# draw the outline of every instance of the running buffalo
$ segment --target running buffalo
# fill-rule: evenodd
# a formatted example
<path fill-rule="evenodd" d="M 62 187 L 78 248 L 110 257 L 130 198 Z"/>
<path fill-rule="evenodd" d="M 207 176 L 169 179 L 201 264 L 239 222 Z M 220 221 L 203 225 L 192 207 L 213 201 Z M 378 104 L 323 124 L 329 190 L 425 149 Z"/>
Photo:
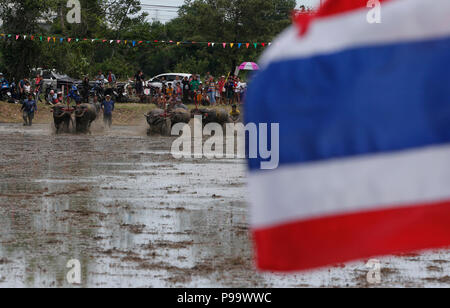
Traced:
<path fill-rule="evenodd" d="M 71 109 L 66 106 L 61 104 L 58 104 L 52 107 L 55 128 L 57 134 L 62 133 L 69 133 L 70 124 L 73 123 L 72 116 L 73 109 Z"/>
<path fill-rule="evenodd" d="M 191 114 L 193 116 L 192 117 L 200 115 L 202 117 L 202 121 L 203 125 L 206 125 L 212 123 L 216 123 L 222 125 L 222 126 L 230 122 L 229 114 L 228 114 L 226 110 L 222 109 L 215 110 L 213 109 L 196 109 L 198 110 L 193 110 Z"/>
<path fill-rule="evenodd" d="M 75 116 L 76 132 L 79 133 L 84 133 L 82 134 L 90 133 L 90 128 L 92 123 L 97 119 L 99 111 L 98 106 L 97 106 L 93 104 L 81 104 L 76 106 L 75 112 Z"/>
<path fill-rule="evenodd" d="M 183 123 L 187 124 L 190 122 L 191 118 L 189 111 L 179 108 L 170 111 L 166 113 L 161 109 L 157 109 L 153 110 L 146 115 L 147 121 L 150 127 L 148 131 L 148 135 L 155 134 L 159 134 L 165 136 L 170 136 L 172 127 L 179 123 Z"/>

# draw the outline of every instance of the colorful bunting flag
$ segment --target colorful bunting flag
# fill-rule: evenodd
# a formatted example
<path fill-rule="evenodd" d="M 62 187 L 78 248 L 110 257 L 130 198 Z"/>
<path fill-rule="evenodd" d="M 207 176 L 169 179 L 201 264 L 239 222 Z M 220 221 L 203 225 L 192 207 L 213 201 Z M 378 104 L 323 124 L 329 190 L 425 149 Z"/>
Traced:
<path fill-rule="evenodd" d="M 145 41 L 141 40 L 137 41 L 138 40 L 113 40 L 94 38 L 85 38 L 81 41 L 89 41 L 93 43 L 99 41 L 106 43 L 112 44 L 115 42 L 118 44 L 124 43 L 124 45 L 128 45 L 129 42 L 134 47 L 143 43 L 150 44 L 152 43 L 157 44 L 175 44 L 179 47 L 181 44 L 192 45 L 207 45 L 207 47 L 214 47 L 218 43 L 212 42 L 207 42 L 185 41 L 187 42 L 168 40 L 169 41 L 161 40 Z M 232 50 L 236 45 L 239 50 L 244 46 L 248 49 L 252 44 L 256 49 L 259 45 L 263 47 L 270 46 L 271 43 L 243 43 L 227 42 L 223 42 L 222 45 L 225 50 L 228 44 Z M 47 36 L 47 41 L 49 44 L 52 39 L 55 44 L 57 39 L 58 39 L 60 43 L 64 43 L 66 40 L 69 44 L 74 40 L 79 43 L 80 39 L 78 38 L 55 37 Z M 15 34 L 15 39 L 19 41 L 22 37 L 24 41 L 28 38 L 33 41 L 37 36 L 33 35 L 27 35 Z M 5 39 L 13 37 L 13 34 L 1 34 L 1 37 Z M 39 40 L 43 42 L 43 36 L 39 36 Z"/>

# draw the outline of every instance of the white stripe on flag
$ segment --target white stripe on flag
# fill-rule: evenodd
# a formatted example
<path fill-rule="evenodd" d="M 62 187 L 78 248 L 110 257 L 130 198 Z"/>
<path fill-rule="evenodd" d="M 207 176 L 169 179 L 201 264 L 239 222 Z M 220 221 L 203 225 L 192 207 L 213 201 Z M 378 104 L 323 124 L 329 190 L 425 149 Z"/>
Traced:
<path fill-rule="evenodd" d="M 328 216 L 353 213 L 369 210 L 381 210 L 430 202 L 450 200 L 450 145 L 425 148 L 396 153 L 373 155 L 315 163 L 286 166 L 273 171 L 249 173 L 249 186 L 251 203 L 251 225 L 255 229 L 274 227 L 282 224 Z"/>
<path fill-rule="evenodd" d="M 270 62 L 302 58 L 311 56 L 336 52 L 355 47 L 367 47 L 384 44 L 416 41 L 420 40 L 442 38 L 450 35 L 450 0 L 435 0 L 431 1 L 417 0 L 393 0 L 382 5 L 381 14 L 383 21 L 379 24 L 369 24 L 367 20 L 368 8 L 338 15 L 315 20 L 304 37 L 300 38 L 299 29 L 293 25 L 277 38 L 263 55 L 259 62 L 264 69 Z"/>

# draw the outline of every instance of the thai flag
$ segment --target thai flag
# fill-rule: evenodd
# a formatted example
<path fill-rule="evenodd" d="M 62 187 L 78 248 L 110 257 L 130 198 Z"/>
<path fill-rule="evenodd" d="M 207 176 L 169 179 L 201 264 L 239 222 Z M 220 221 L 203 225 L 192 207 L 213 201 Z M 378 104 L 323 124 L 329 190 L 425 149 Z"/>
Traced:
<path fill-rule="evenodd" d="M 260 170 L 261 158 L 249 160 L 249 186 L 251 202 L 251 224 L 255 245 L 257 264 L 260 269 L 283 272 L 310 269 L 355 260 L 405 252 L 450 246 L 450 0 L 381 0 L 381 24 L 368 23 L 367 0 L 330 0 L 309 20 L 301 20 L 281 34 L 261 58 L 261 70 L 255 77 L 250 87 L 246 104 L 246 122 L 251 123 L 279 123 L 279 167 L 274 170 Z"/>

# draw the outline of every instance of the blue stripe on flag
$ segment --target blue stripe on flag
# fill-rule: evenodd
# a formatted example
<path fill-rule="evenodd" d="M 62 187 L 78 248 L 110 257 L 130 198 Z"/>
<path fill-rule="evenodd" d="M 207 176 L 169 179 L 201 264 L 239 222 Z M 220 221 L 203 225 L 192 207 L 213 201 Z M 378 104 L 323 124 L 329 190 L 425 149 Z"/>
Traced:
<path fill-rule="evenodd" d="M 360 155 L 396 151 L 450 142 L 450 38 L 436 40 L 354 49 L 332 54 L 272 63 L 269 67 L 257 74 L 249 89 L 246 105 L 246 121 L 256 123 L 280 123 L 280 165 L 311 162 Z M 260 168 L 261 159 L 251 159 L 249 163 L 251 171 Z"/>

